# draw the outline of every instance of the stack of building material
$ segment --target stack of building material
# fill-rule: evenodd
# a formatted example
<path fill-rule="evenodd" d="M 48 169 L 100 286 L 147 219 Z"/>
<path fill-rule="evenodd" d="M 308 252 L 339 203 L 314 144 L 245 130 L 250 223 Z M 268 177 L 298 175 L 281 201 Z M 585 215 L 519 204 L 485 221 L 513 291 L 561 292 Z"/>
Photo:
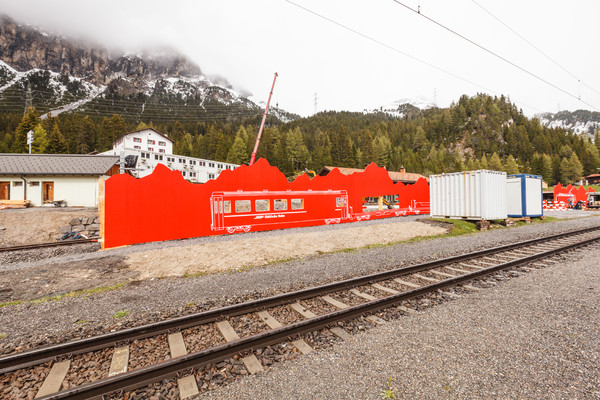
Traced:
<path fill-rule="evenodd" d="M 28 200 L 0 200 L 0 207 L 1 209 L 14 208 L 25 208 L 29 207 L 31 202 Z"/>

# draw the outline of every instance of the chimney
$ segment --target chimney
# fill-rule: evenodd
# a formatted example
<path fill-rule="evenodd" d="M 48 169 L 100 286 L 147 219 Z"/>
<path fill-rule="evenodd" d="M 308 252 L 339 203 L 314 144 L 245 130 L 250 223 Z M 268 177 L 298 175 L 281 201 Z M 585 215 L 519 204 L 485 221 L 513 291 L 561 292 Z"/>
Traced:
<path fill-rule="evenodd" d="M 406 173 L 405 167 L 403 166 L 401 166 L 400 169 L 400 171 L 398 172 L 402 173 Z"/>

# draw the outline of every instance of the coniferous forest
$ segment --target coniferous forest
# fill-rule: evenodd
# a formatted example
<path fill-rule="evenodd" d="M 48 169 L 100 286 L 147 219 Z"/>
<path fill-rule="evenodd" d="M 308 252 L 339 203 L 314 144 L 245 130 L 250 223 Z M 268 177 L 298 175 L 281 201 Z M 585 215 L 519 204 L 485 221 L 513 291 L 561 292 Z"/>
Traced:
<path fill-rule="evenodd" d="M 313 116 L 284 123 L 273 117 L 268 118 L 257 155 L 266 158 L 290 178 L 308 169 L 318 171 L 325 165 L 362 168 L 372 162 L 392 170 L 399 170 L 402 165 L 409 172 L 428 174 L 481 169 L 499 170 L 511 173 L 530 173 L 542 175 L 549 184 L 574 182 L 586 175 L 600 172 L 600 133 L 596 130 L 594 138 L 540 125 L 539 120 L 525 117 L 521 111 L 505 97 L 499 98 L 481 94 L 473 97 L 463 96 L 449 107 L 423 110 L 405 104 L 402 118 L 383 113 L 321 112 Z M 174 154 L 242 164 L 248 162 L 258 131 L 260 115 L 250 119 L 215 121 L 130 121 L 117 114 L 110 117 L 99 117 L 77 112 L 41 119 L 33 108 L 25 114 L 0 113 L 0 152 L 27 153 L 26 135 L 29 130 L 35 131 L 32 153 L 80 153 L 101 152 L 110 149 L 114 140 L 126 132 L 149 127 L 169 136 L 174 142 Z"/>

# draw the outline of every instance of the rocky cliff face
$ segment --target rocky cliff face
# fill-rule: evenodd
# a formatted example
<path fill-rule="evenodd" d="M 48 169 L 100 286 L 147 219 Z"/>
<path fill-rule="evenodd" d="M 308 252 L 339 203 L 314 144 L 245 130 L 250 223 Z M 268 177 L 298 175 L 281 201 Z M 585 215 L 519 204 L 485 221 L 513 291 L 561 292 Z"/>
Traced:
<path fill-rule="evenodd" d="M 48 34 L 27 26 L 21 25 L 6 16 L 0 16 L 0 52 L 2 60 L 17 70 L 26 71 L 36 68 L 45 69 L 75 77 L 84 78 L 92 83 L 106 85 L 113 79 L 126 77 L 139 78 L 150 80 L 162 77 L 187 77 L 200 75 L 201 71 L 199 67 L 181 55 L 173 53 L 158 56 L 138 55 L 122 55 L 112 56 L 107 49 L 97 45 L 70 40 L 61 36 Z"/>

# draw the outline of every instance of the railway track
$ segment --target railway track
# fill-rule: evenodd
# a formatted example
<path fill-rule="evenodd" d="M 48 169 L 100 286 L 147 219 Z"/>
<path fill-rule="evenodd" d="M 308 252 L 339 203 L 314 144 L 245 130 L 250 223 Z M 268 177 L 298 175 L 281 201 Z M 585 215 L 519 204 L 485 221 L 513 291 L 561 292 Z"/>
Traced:
<path fill-rule="evenodd" d="M 517 266 L 526 269 L 543 259 L 600 241 L 600 226 L 493 248 L 406 267 L 211 310 L 199 313 L 11 355 L 0 358 L 0 378 L 9 381 L 12 375 L 41 377 L 31 389 L 36 391 L 36 398 L 49 399 L 80 399 L 97 398 L 138 388 L 167 379 L 176 379 L 180 397 L 185 398 L 198 393 L 198 383 L 193 371 L 233 357 L 250 373 L 261 371 L 263 367 L 255 355 L 258 350 L 277 343 L 290 343 L 299 353 L 307 353 L 313 350 L 310 344 L 299 336 L 326 328 L 341 338 L 350 335 L 336 324 L 362 317 L 374 324 L 386 322 L 374 314 L 391 307 L 410 312 L 405 306 L 410 300 L 439 292 L 447 288 L 460 286 L 468 290 L 479 290 L 467 283 Z M 86 383 L 74 385 L 82 380 L 69 375 L 71 364 L 82 365 L 82 360 L 103 370 L 91 375 Z M 134 359 L 151 350 L 157 353 L 152 362 L 136 363 Z"/>
<path fill-rule="evenodd" d="M 50 242 L 34 244 L 3 247 L 0 248 L 0 253 L 5 252 L 9 252 L 25 250 L 33 250 L 41 248 L 57 247 L 74 245 L 93 242 L 97 242 L 99 238 L 86 238 L 88 239 L 83 239 L 69 240 L 57 242 Z"/>

